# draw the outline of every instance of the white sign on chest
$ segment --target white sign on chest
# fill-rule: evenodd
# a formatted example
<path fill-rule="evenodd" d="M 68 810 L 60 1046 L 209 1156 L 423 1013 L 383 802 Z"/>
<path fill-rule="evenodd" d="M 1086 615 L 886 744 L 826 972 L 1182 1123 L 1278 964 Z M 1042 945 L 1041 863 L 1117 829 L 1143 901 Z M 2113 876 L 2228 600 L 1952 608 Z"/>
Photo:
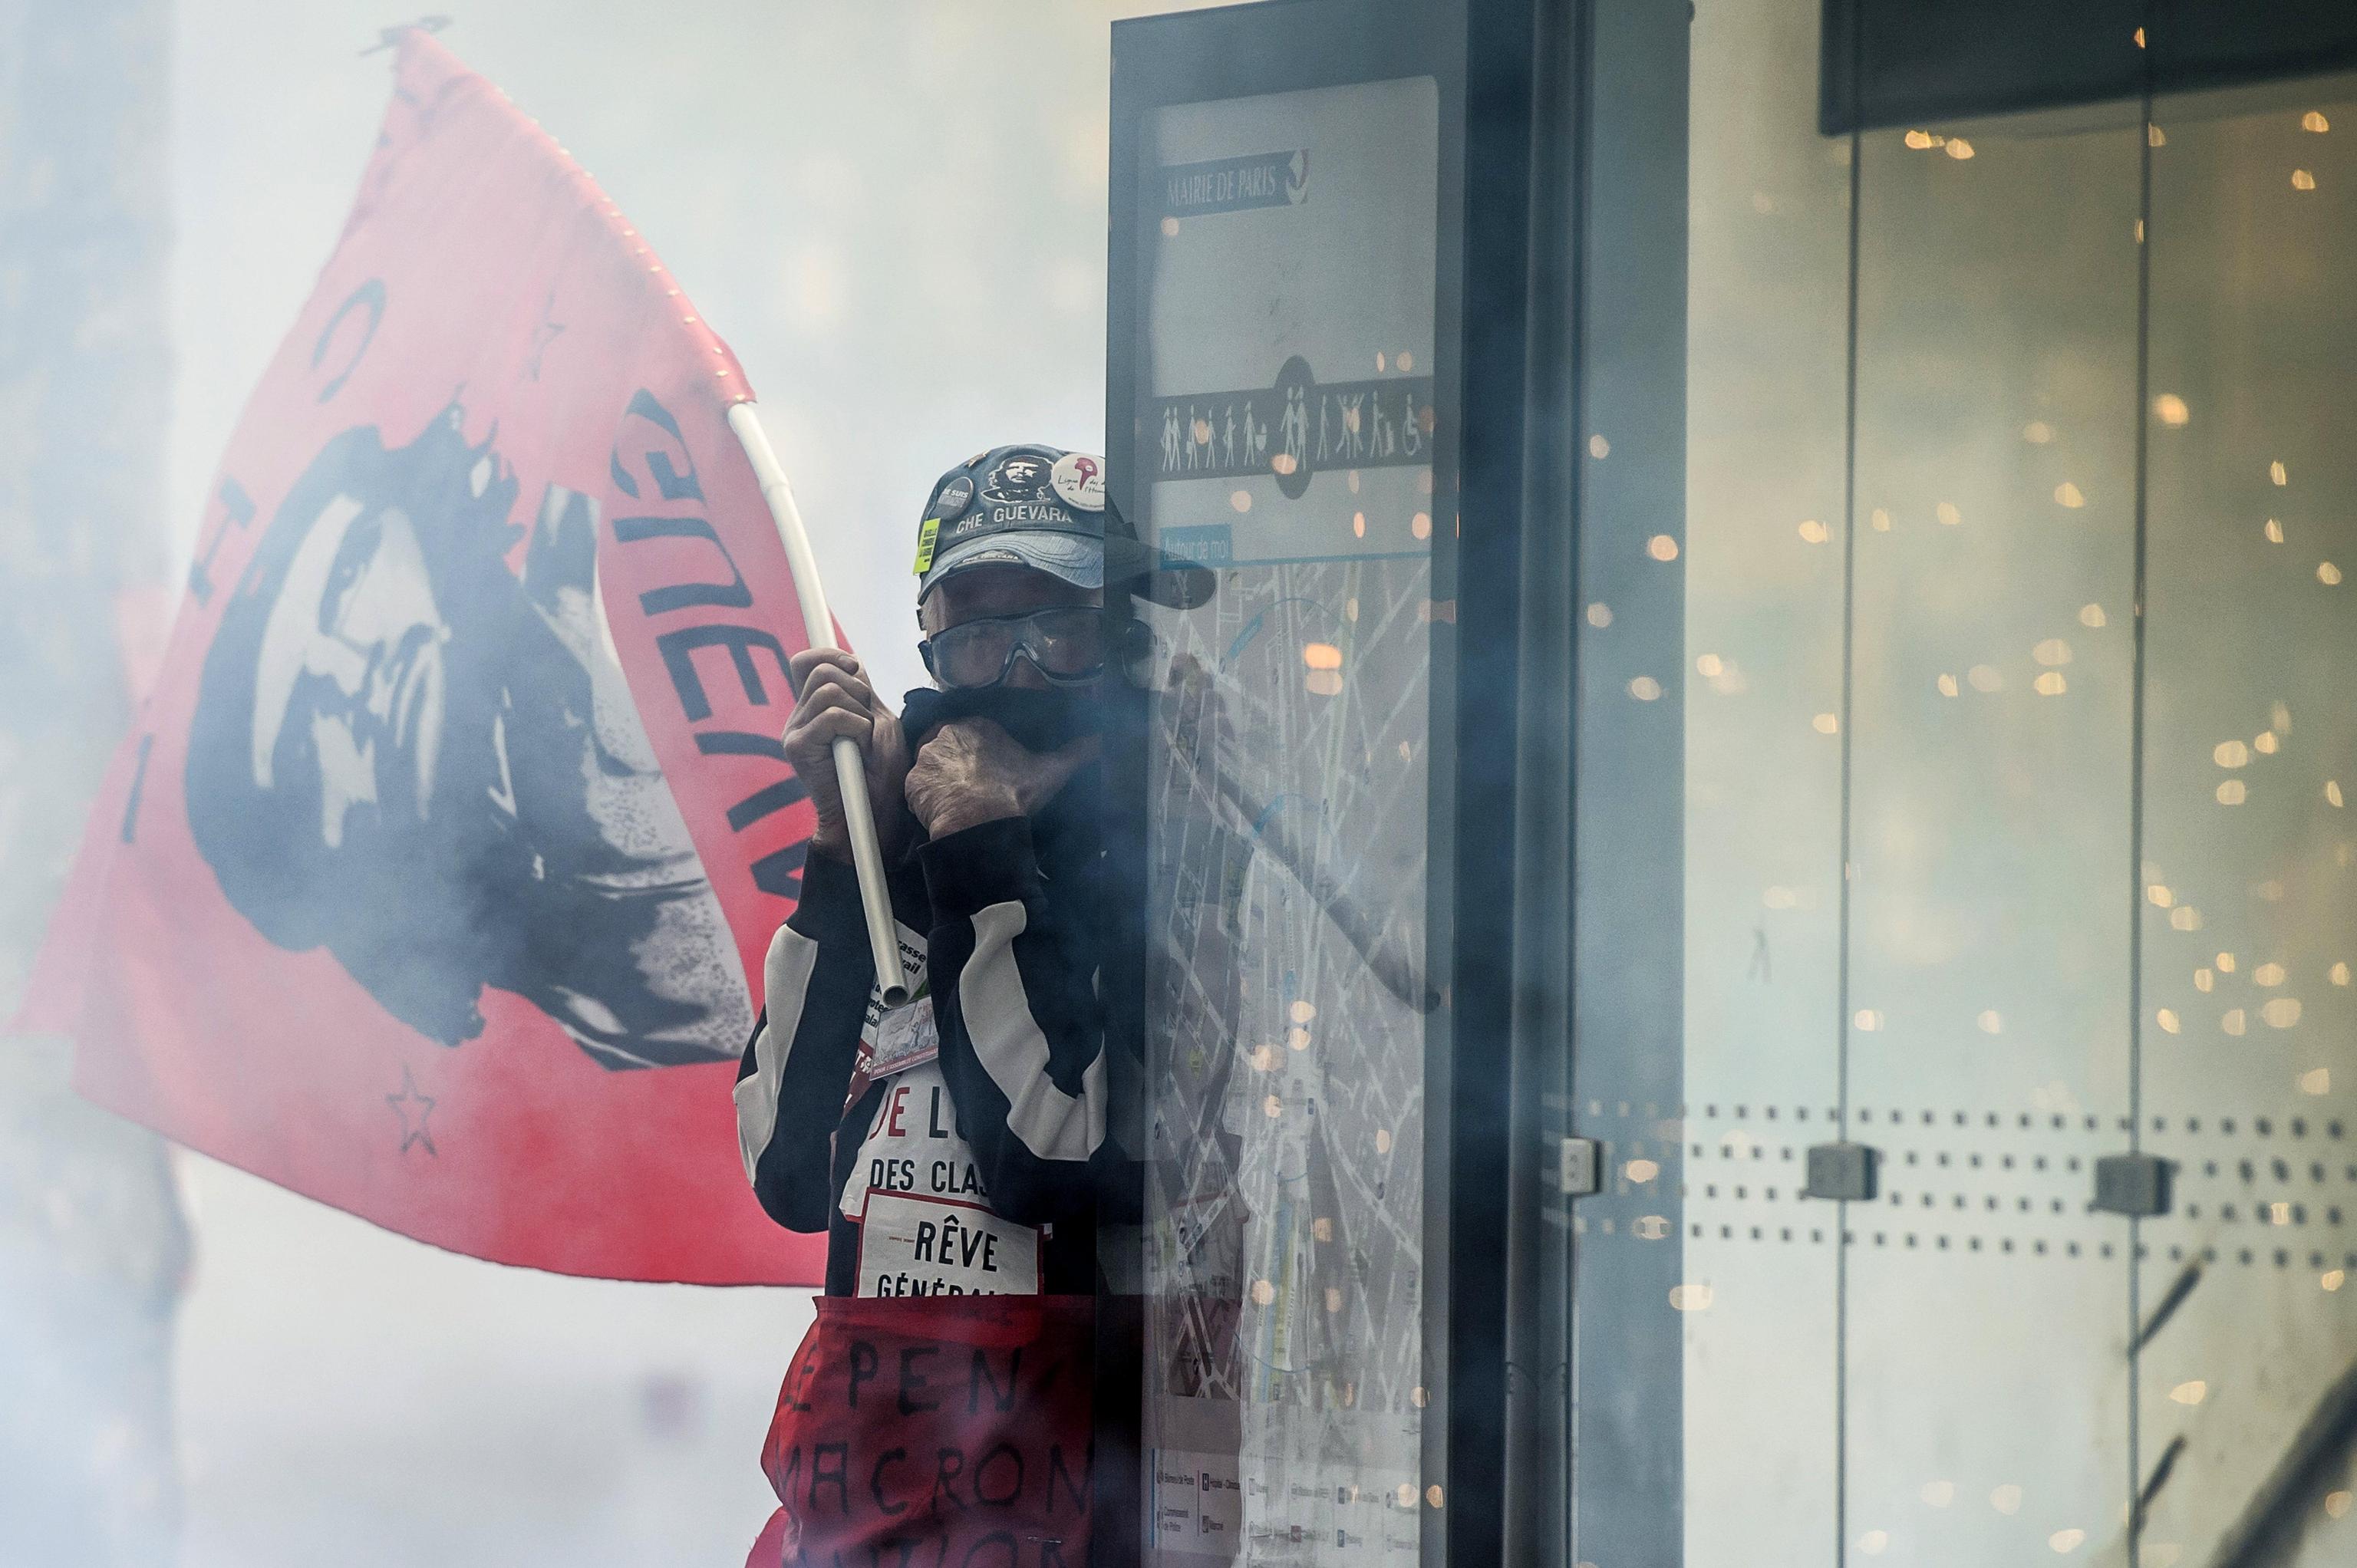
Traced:
<path fill-rule="evenodd" d="M 856 1293 L 861 1296 L 949 1294 L 1033 1294 L 1039 1291 L 1039 1231 L 993 1214 L 970 1146 L 959 1133 L 953 1102 L 936 1062 L 929 1058 L 887 1078 L 840 1201 L 845 1217 L 863 1224 Z"/>

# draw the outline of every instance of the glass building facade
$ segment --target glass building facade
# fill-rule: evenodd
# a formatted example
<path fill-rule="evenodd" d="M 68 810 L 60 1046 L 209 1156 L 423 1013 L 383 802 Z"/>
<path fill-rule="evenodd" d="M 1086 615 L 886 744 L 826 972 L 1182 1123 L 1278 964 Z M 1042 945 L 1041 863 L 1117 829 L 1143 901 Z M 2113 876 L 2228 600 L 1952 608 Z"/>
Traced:
<path fill-rule="evenodd" d="M 1795 0 L 1423 9 L 1304 0 L 1116 31 L 1112 432 L 1142 528 L 1219 570 L 1214 601 L 1166 621 L 1149 767 L 1144 1538 L 1161 1562 L 1499 1561 L 1594 1564 L 2319 1564 L 2357 1562 L 2357 466 L 2341 426 L 2357 354 L 2357 82 L 2332 16 L 2287 5 L 2227 25 L 2181 8 L 2095 7 L 2059 24 L 2010 5 L 1862 8 Z"/>

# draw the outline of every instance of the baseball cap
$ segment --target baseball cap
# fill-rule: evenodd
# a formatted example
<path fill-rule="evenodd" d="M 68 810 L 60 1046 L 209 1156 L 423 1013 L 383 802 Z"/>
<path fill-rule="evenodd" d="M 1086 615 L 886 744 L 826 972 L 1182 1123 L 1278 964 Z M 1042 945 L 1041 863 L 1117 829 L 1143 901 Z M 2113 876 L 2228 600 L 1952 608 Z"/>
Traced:
<path fill-rule="evenodd" d="M 1042 571 L 1081 588 L 1118 590 L 1178 608 L 1190 608 L 1209 599 L 1214 583 L 1208 569 L 1142 543 L 1105 495 L 1103 457 L 1033 443 L 990 448 L 946 472 L 932 488 L 920 523 L 915 567 L 920 602 L 940 581 L 963 571 L 991 564 L 1012 564 Z"/>

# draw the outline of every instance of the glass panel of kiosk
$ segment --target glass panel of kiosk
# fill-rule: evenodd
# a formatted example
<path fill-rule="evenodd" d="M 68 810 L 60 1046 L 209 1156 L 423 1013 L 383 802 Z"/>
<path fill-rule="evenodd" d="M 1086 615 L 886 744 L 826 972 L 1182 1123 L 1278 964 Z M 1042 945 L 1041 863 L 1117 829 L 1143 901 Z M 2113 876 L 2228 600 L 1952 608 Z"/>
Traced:
<path fill-rule="evenodd" d="M 1149 1563 L 1414 1563 L 1436 1545 L 1440 1477 L 1426 1450 L 1440 1406 L 1430 1360 L 1434 1145 L 1426 1063 L 1445 1044 L 1445 943 L 1434 937 L 1449 836 L 1433 789 L 1437 723 L 1435 633 L 1454 613 L 1437 584 L 1450 511 L 1437 499 L 1442 413 L 1438 277 L 1442 99 L 1433 75 L 1410 74 L 1147 105 L 1116 139 L 1117 235 L 1115 350 L 1114 495 L 1146 542 L 1213 572 L 1211 598 L 1190 610 L 1141 605 L 1156 642 L 1137 677 L 1151 689 L 1144 771 L 1144 840 L 1142 1519 Z"/>

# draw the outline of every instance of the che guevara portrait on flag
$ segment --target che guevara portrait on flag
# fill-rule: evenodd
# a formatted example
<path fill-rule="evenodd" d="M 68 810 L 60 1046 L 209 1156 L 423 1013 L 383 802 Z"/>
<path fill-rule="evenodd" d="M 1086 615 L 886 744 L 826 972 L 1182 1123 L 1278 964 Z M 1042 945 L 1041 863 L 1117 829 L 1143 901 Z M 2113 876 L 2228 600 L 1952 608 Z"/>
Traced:
<path fill-rule="evenodd" d="M 815 811 L 781 746 L 788 660 L 808 643 L 788 562 L 728 411 L 754 396 L 739 365 L 634 226 L 543 128 L 422 31 L 402 33 L 394 87 L 349 220 L 230 435 L 196 520 L 188 584 L 166 650 L 94 807 L 18 1026 L 72 1036 L 80 1091 L 195 1150 L 424 1241 L 508 1263 L 607 1277 L 733 1283 L 816 1280 L 824 1251 L 780 1233 L 745 1187 L 730 1086 L 763 995 L 759 955 L 796 902 Z"/>
<path fill-rule="evenodd" d="M 274 944 L 295 951 L 324 947 L 383 1008 L 428 1039 L 455 1047 L 482 1032 L 481 992 L 490 985 L 526 997 L 603 1066 L 631 1069 L 734 1058 L 752 1021 L 729 930 L 605 638 L 595 581 L 598 513 L 595 499 L 549 484 L 528 527 L 514 520 L 519 489 L 490 429 L 470 438 L 466 408 L 455 403 L 406 438 L 363 425 L 335 434 L 285 493 L 230 594 L 205 658 L 190 724 L 185 791 L 194 843 L 232 905 Z M 521 572 L 506 560 L 522 543 Z"/>

